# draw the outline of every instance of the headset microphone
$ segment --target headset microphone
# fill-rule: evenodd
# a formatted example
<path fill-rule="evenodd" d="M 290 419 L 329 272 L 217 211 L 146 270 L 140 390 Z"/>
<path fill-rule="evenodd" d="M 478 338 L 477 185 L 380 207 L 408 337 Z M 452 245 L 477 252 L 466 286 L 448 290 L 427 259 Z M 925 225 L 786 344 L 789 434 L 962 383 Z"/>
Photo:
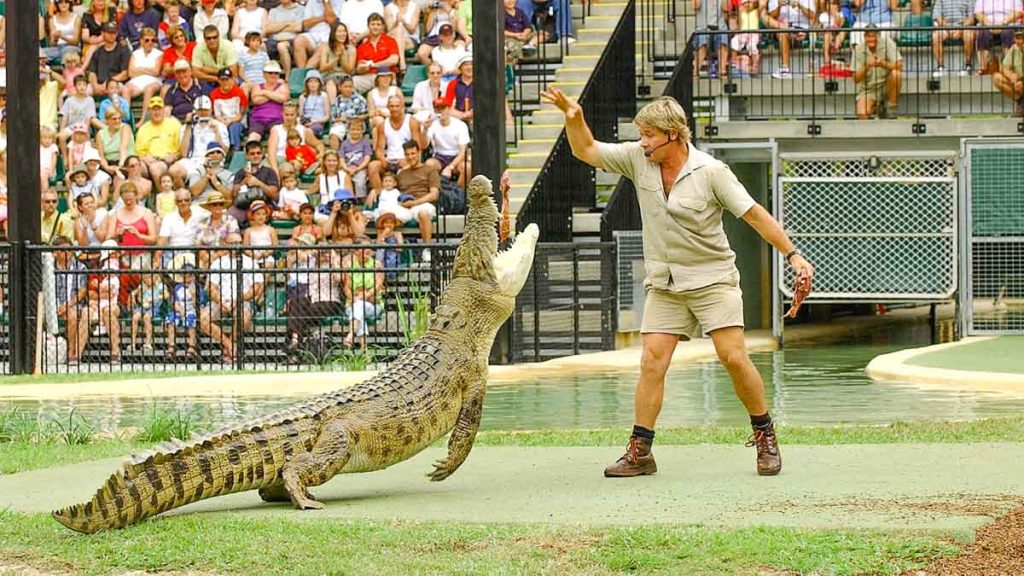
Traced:
<path fill-rule="evenodd" d="M 665 142 L 649 150 L 644 150 L 644 157 L 648 158 L 652 157 L 655 152 L 662 147 L 667 145 L 676 140 L 674 135 L 669 135 L 668 140 Z"/>

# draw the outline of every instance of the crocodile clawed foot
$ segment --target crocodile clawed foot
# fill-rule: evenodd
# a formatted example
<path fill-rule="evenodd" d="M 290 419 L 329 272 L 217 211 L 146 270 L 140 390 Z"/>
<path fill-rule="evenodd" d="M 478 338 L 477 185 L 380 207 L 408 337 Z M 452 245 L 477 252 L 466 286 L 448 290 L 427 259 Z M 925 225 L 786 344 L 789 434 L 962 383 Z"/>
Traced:
<path fill-rule="evenodd" d="M 326 507 L 323 503 L 311 498 L 299 497 L 301 498 L 293 498 L 294 503 L 296 508 L 302 510 L 321 510 Z"/>
<path fill-rule="evenodd" d="M 454 472 L 450 467 L 447 459 L 442 459 L 435 462 L 434 466 L 434 470 L 427 474 L 427 476 L 430 480 L 435 482 L 444 480 Z"/>

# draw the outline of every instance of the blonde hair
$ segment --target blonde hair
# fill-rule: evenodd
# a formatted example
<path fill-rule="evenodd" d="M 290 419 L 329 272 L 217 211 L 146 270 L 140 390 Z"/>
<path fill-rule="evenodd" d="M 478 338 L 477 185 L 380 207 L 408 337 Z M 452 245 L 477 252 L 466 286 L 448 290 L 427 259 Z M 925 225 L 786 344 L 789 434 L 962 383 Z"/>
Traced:
<path fill-rule="evenodd" d="M 48 126 L 44 126 L 40 128 L 40 138 L 47 138 L 56 139 L 56 131 L 52 128 Z"/>
<path fill-rule="evenodd" d="M 686 114 L 683 108 L 674 98 L 667 96 L 661 96 L 642 108 L 634 118 L 634 123 L 639 127 L 653 128 L 666 133 L 676 133 L 682 142 L 688 142 L 691 138 L 691 132 L 687 122 Z"/>
<path fill-rule="evenodd" d="M 65 53 L 62 57 L 62 64 L 65 66 L 70 66 L 80 64 L 82 63 L 82 58 L 80 53 L 74 50 L 72 50 Z"/>

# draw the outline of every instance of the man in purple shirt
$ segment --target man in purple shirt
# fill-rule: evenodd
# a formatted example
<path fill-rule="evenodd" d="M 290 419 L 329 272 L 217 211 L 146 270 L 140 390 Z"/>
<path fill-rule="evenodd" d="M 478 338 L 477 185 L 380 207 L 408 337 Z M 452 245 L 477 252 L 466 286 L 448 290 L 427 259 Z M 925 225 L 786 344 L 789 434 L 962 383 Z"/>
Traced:
<path fill-rule="evenodd" d="M 150 28 L 158 31 L 161 19 L 158 12 L 147 7 L 147 0 L 131 0 L 129 11 L 125 13 L 120 22 L 118 30 L 118 40 L 127 40 L 133 50 L 139 48 L 141 33 L 144 28 Z"/>
<path fill-rule="evenodd" d="M 473 118 L 473 65 L 472 56 L 467 55 L 460 60 L 458 66 L 460 74 L 456 79 L 450 82 L 445 95 L 445 99 L 452 108 L 451 115 L 470 124 Z"/>
<path fill-rule="evenodd" d="M 163 97 L 166 106 L 170 108 L 173 116 L 183 123 L 191 120 L 195 100 L 205 92 L 199 82 L 193 77 L 191 65 L 187 60 L 179 59 L 174 66 L 175 81 L 167 90 Z"/>
<path fill-rule="evenodd" d="M 523 10 L 517 7 L 515 0 L 503 0 L 504 10 L 504 40 L 505 52 L 511 62 L 518 60 L 524 53 L 528 55 L 535 53 L 536 47 L 532 39 L 533 35 L 530 19 Z"/>

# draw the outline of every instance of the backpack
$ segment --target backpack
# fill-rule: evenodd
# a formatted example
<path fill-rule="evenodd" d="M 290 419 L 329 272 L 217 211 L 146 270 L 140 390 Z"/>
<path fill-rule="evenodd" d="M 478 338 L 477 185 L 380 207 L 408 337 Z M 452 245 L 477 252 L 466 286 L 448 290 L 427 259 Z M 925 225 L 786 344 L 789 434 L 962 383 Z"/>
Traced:
<path fill-rule="evenodd" d="M 466 214 L 466 192 L 453 181 L 447 178 L 441 177 L 441 188 L 438 201 L 438 209 L 441 214 Z"/>

